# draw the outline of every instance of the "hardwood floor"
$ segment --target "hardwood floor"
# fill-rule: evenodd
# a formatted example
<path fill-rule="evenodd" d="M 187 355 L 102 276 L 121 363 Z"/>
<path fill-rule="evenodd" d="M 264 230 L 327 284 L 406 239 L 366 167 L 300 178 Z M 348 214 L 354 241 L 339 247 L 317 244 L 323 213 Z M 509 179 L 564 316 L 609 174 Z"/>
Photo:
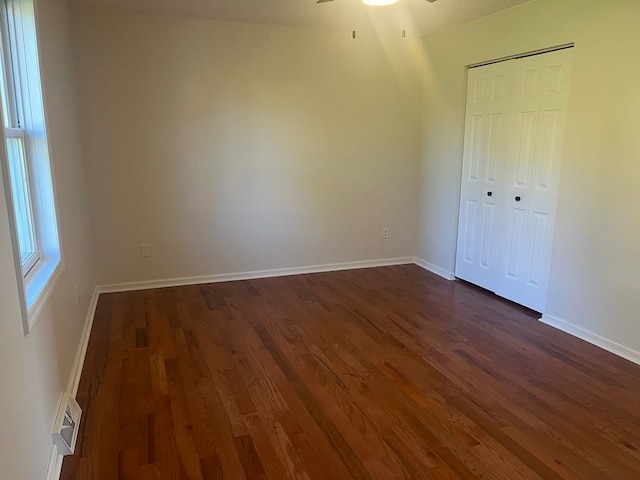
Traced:
<path fill-rule="evenodd" d="M 640 367 L 537 322 L 537 315 L 464 283 L 445 281 L 413 265 L 101 295 L 78 394 L 84 414 L 76 455 L 64 461 L 62 479 L 359 479 L 521 479 L 640 480 Z"/>

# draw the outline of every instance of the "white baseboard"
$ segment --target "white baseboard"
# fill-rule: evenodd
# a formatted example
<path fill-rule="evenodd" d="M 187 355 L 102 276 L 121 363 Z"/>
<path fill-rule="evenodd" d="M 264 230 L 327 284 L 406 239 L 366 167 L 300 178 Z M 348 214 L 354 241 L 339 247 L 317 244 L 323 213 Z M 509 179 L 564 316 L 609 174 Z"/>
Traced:
<path fill-rule="evenodd" d="M 46 480 L 59 480 L 62 466 L 63 456 L 58 454 L 57 446 L 53 445 L 47 471 Z"/>
<path fill-rule="evenodd" d="M 448 271 L 430 263 L 418 257 L 415 257 L 412 262 L 430 272 L 440 276 L 450 281 L 455 280 L 454 272 Z"/>
<path fill-rule="evenodd" d="M 69 380 L 67 390 L 75 399 L 77 393 L 86 353 L 96 311 L 98 300 L 100 293 L 97 286 L 92 295 L 89 305 L 80 339 Z"/>
<path fill-rule="evenodd" d="M 93 293 L 90 301 L 73 364 L 68 383 L 67 390 L 75 398 L 77 393 L 93 323 L 100 292 L 96 288 Z M 46 480 L 59 480 L 64 457 L 58 453 L 57 447 L 53 445 L 51 454 L 48 466 Z"/>
<path fill-rule="evenodd" d="M 539 321 L 592 344 L 634 363 L 640 365 L 640 352 L 618 343 L 614 341 L 584 329 L 574 324 L 567 321 L 551 315 L 543 314 Z"/>
<path fill-rule="evenodd" d="M 247 272 L 176 278 L 146 281 L 104 285 L 97 288 L 100 293 L 109 293 L 150 289 L 223 282 L 277 277 L 295 275 L 367 268 L 398 265 L 414 263 L 414 259 L 410 257 L 397 258 L 350 262 L 290 268 L 252 271 Z"/>

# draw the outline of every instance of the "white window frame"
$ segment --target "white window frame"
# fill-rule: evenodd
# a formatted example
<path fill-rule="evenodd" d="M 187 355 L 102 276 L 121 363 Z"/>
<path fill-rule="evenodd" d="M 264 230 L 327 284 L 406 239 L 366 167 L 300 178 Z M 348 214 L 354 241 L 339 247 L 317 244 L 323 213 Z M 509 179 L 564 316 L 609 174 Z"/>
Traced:
<path fill-rule="evenodd" d="M 62 251 L 58 233 L 58 217 L 56 207 L 54 185 L 47 139 L 46 121 L 39 61 L 35 10 L 33 0 L 0 0 L 0 33 L 2 37 L 2 69 L 5 73 L 6 102 L 3 101 L 0 134 L 0 160 L 10 223 L 17 283 L 21 294 L 22 319 L 25 335 L 31 330 L 51 293 L 64 267 Z M 30 203 L 31 218 L 27 219 L 33 227 L 35 251 L 23 262 L 19 242 L 16 209 L 14 203 L 7 139 L 18 138 L 23 140 L 23 153 L 28 186 L 27 193 Z"/>

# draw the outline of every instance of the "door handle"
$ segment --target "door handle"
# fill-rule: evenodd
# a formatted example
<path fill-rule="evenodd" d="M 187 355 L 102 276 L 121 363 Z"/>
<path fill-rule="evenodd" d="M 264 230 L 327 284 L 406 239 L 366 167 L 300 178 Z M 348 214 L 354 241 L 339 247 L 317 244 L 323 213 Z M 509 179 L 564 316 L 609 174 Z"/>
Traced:
<path fill-rule="evenodd" d="M 521 197 L 520 196 L 516 196 L 515 199 L 516 202 L 520 202 L 521 201 Z"/>

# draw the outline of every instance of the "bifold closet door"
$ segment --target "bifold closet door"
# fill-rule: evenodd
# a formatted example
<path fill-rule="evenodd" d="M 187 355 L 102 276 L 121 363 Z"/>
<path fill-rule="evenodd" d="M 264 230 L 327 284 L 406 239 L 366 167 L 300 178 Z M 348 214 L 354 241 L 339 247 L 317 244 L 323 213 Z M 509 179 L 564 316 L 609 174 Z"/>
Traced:
<path fill-rule="evenodd" d="M 512 107 L 505 177 L 504 229 L 500 271 L 496 293 L 539 312 L 544 311 L 546 303 L 560 174 L 560 168 L 570 84 L 572 49 L 566 49 L 516 60 L 513 87 Z"/>
<path fill-rule="evenodd" d="M 572 48 L 469 69 L 456 267 L 456 276 L 485 288 L 534 310 L 543 312 L 546 302 L 557 198 L 559 189 L 560 163 L 569 93 Z"/>
<path fill-rule="evenodd" d="M 496 264 L 501 249 L 500 202 L 504 203 L 505 187 L 504 171 L 508 145 L 512 90 L 515 61 L 511 60 L 472 69 L 468 71 L 468 82 L 464 145 L 456 267 L 455 276 L 494 291 L 497 287 L 499 269 Z"/>

